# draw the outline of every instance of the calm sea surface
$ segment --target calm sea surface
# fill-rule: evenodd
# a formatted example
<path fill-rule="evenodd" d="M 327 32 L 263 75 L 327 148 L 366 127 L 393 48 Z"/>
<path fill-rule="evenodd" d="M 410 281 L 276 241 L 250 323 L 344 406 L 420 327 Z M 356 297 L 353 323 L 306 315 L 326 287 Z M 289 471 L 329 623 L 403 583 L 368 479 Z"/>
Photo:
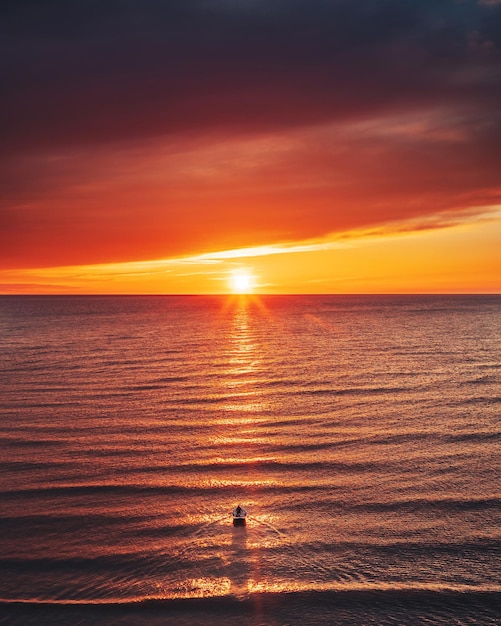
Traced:
<path fill-rule="evenodd" d="M 498 624 L 501 619 L 500 445 L 501 401 L 501 296 L 332 297 L 328 296 L 252 298 L 190 297 L 0 297 L 0 624 L 31 624 Z M 232 528 L 229 512 L 240 502 L 249 512 L 247 528 Z"/>

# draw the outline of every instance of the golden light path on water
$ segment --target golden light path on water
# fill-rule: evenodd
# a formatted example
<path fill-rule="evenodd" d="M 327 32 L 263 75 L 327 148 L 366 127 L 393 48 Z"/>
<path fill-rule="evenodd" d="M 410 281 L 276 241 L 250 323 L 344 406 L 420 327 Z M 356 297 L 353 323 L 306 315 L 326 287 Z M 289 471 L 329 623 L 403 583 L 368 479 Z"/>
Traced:
<path fill-rule="evenodd" d="M 251 322 L 252 308 L 260 310 L 266 320 L 270 316 L 259 297 L 240 293 L 241 289 L 246 290 L 250 288 L 252 279 L 249 274 L 235 273 L 232 278 L 234 289 L 239 295 L 228 299 L 227 307 L 231 316 L 231 327 L 227 337 L 226 356 L 228 369 L 221 379 L 221 393 L 229 398 L 221 405 L 221 413 L 216 426 L 232 428 L 231 434 L 215 437 L 212 442 L 222 449 L 238 449 L 238 456 L 217 457 L 210 460 L 211 465 L 235 463 L 240 467 L 244 466 L 246 478 L 218 480 L 216 486 L 246 491 L 246 498 L 238 503 L 251 512 L 259 507 L 259 501 L 252 494 L 260 487 L 272 488 L 277 484 L 275 480 L 263 477 L 258 468 L 258 463 L 279 461 L 276 455 L 262 454 L 262 449 L 267 440 L 259 426 L 268 420 L 262 415 L 273 408 L 260 389 L 262 363 L 265 356 L 265 345 L 259 338 Z M 216 578 L 206 577 L 190 580 L 191 587 L 197 590 L 196 595 L 205 596 L 230 595 L 241 597 L 259 590 L 263 584 L 259 573 L 261 569 L 260 556 L 261 548 L 272 546 L 281 541 L 280 532 L 272 525 L 277 522 L 271 513 L 261 513 L 257 516 L 249 514 L 246 527 L 232 527 L 230 541 L 218 555 L 230 572 L 230 576 Z M 259 532 L 264 527 L 268 532 Z"/>

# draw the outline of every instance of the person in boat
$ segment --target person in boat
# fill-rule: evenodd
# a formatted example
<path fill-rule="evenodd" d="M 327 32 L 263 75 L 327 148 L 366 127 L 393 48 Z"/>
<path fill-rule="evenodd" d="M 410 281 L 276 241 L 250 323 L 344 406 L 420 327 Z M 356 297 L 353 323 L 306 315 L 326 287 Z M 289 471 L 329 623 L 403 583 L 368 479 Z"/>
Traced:
<path fill-rule="evenodd" d="M 232 511 L 233 517 L 233 524 L 236 526 L 245 526 L 246 524 L 246 516 L 247 514 L 244 508 L 239 505 Z"/>

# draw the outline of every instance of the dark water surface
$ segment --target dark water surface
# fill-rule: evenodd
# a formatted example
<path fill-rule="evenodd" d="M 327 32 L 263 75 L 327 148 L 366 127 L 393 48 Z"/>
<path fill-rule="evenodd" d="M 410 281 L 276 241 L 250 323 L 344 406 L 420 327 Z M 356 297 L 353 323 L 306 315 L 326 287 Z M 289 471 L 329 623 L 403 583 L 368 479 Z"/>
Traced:
<path fill-rule="evenodd" d="M 500 551 L 501 296 L 330 297 L 326 296 L 252 298 L 191 297 L 0 297 L 0 435 L 0 620 L 1 624 L 500 624 Z M 251 515 L 246 528 L 232 528 L 229 512 L 239 502 Z"/>

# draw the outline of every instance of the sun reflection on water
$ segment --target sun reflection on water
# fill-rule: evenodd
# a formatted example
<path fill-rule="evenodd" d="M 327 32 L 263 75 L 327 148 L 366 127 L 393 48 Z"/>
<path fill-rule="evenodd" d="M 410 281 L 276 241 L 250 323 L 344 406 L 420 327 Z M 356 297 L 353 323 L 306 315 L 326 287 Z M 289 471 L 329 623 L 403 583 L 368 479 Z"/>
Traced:
<path fill-rule="evenodd" d="M 231 585 L 229 593 L 238 597 L 245 595 L 249 592 L 249 576 L 250 572 L 249 551 L 247 545 L 247 527 L 234 527 L 232 532 L 231 549 L 231 563 L 229 564 Z"/>
<path fill-rule="evenodd" d="M 230 517 L 207 529 L 208 545 L 204 549 L 206 554 L 212 554 L 214 559 L 200 577 L 189 582 L 189 596 L 207 596 L 230 595 L 240 598 L 250 595 L 251 581 L 260 581 L 261 552 L 265 544 L 278 538 L 267 522 L 259 522 L 263 494 L 278 487 L 275 478 L 262 467 L 277 460 L 274 455 L 264 454 L 270 435 L 262 428 L 269 420 L 272 404 L 266 385 L 269 364 L 266 349 L 266 312 L 253 296 L 241 296 L 229 299 L 222 313 L 217 340 L 217 355 L 218 377 L 213 379 L 217 387 L 218 409 L 212 420 L 209 438 L 213 453 L 205 475 L 197 478 L 201 486 L 225 498 L 225 502 L 218 502 L 221 511 L 230 511 L 238 502 L 250 512 L 247 527 L 232 527 Z"/>
<path fill-rule="evenodd" d="M 248 306 L 246 306 L 245 301 L 241 301 L 239 306 L 234 312 L 229 336 L 230 342 L 229 363 L 232 367 L 231 372 L 234 376 L 251 373 L 255 371 L 257 363 L 258 355 L 255 339 L 250 328 L 250 314 Z"/>
<path fill-rule="evenodd" d="M 234 414 L 237 421 L 239 413 L 247 414 L 246 422 L 249 427 L 254 419 L 259 420 L 259 413 L 267 409 L 260 383 L 263 379 L 262 372 L 263 368 L 264 346 L 258 335 L 253 318 L 257 310 L 264 311 L 263 307 L 256 298 L 242 296 L 235 300 L 230 300 L 227 306 L 227 313 L 230 317 L 226 348 L 226 359 L 227 367 L 221 383 L 225 396 L 225 401 L 222 408 L 223 412 L 230 412 Z M 238 423 L 243 424 L 242 418 Z M 247 416 L 250 412 L 254 416 Z M 263 323 L 261 318 L 258 323 Z"/>

